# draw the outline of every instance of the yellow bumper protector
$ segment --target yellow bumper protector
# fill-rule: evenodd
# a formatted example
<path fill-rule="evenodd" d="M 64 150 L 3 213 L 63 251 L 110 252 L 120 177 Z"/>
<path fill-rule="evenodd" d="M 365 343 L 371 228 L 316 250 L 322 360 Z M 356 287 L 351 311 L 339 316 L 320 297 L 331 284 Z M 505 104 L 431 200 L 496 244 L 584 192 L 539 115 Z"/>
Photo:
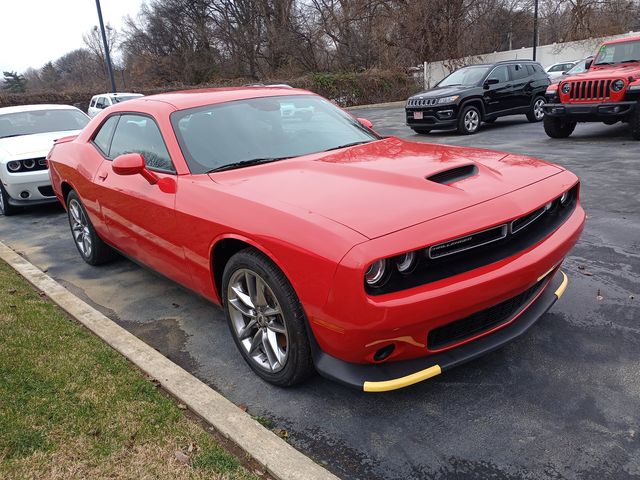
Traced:
<path fill-rule="evenodd" d="M 568 283 L 568 278 L 566 274 L 562 271 L 559 272 L 562 274 L 563 278 L 562 282 L 558 288 L 554 293 L 558 300 L 562 295 L 563 295 L 567 287 Z"/>
<path fill-rule="evenodd" d="M 403 377 L 391 380 L 374 382 L 376 381 L 365 381 L 362 389 L 366 392 L 384 392 L 403 388 L 415 384 L 433 377 L 441 373 L 441 368 L 438 364 L 426 369 Z"/>

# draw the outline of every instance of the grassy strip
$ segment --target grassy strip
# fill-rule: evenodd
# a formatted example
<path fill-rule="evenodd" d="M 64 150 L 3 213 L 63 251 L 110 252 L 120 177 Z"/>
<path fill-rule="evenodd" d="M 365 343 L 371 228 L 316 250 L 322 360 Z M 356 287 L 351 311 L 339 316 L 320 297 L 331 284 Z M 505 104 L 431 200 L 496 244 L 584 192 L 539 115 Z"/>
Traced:
<path fill-rule="evenodd" d="M 255 479 L 240 464 L 238 460 L 220 447 L 193 419 L 187 418 L 174 402 L 165 396 L 123 357 L 82 328 L 39 294 L 6 264 L 0 261 L 0 479 L 33 478 L 62 479 L 72 478 L 191 479 Z"/>

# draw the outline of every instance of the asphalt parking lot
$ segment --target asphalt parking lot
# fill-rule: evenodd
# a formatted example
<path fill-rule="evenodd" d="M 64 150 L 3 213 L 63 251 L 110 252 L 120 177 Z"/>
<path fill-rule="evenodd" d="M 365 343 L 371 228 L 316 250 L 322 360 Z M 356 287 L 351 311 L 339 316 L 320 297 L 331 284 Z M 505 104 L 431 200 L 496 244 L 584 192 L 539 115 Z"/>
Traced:
<path fill-rule="evenodd" d="M 640 142 L 633 142 L 625 126 L 579 125 L 573 136 L 565 140 L 550 140 L 540 124 L 529 124 L 523 116 L 500 119 L 471 137 L 441 132 L 419 137 L 405 126 L 402 107 L 355 110 L 351 112 L 371 120 L 378 132 L 426 142 L 483 147 L 540 157 L 570 168 L 582 178 L 582 200 L 589 217 L 583 237 L 564 264 L 571 282 L 565 295 L 525 337 L 483 358 L 416 386 L 385 394 L 368 394 L 348 389 L 319 377 L 293 389 L 279 389 L 261 381 L 245 364 L 232 341 L 221 311 L 201 298 L 125 259 L 97 268 L 86 265 L 75 251 L 64 212 L 58 207 L 37 208 L 9 218 L 0 217 L 0 239 L 75 293 L 237 404 L 246 404 L 250 413 L 288 431 L 290 443 L 345 479 L 640 479 Z"/>

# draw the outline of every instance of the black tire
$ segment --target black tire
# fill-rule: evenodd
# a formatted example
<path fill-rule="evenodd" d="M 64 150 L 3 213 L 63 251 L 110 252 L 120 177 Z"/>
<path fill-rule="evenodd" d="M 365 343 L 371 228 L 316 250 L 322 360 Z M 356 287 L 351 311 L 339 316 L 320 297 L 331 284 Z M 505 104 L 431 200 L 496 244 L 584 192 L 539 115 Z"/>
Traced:
<path fill-rule="evenodd" d="M 480 127 L 482 115 L 479 109 L 473 105 L 468 105 L 463 108 L 459 115 L 457 127 L 458 132 L 465 135 L 471 135 L 477 133 Z"/>
<path fill-rule="evenodd" d="M 488 124 L 492 124 L 496 122 L 497 118 L 490 118 L 488 119 L 484 119 L 483 122 Z"/>
<path fill-rule="evenodd" d="M 116 252 L 101 239 L 96 232 L 86 211 L 79 197 L 75 191 L 71 191 L 66 198 L 67 211 L 69 223 L 73 239 L 77 249 L 84 261 L 89 264 L 95 266 L 106 263 L 112 260 L 117 256 Z M 79 225 L 75 218 L 75 214 L 84 223 L 85 227 L 80 237 L 77 236 Z M 90 242 L 84 242 L 86 238 Z M 76 224 L 76 230 L 73 229 Z"/>
<path fill-rule="evenodd" d="M 566 121 L 556 117 L 551 117 L 545 114 L 543 121 L 545 131 L 549 137 L 554 138 L 565 138 L 569 137 L 574 130 L 576 126 L 576 122 Z"/>
<path fill-rule="evenodd" d="M 247 248 L 233 255 L 225 267 L 222 280 L 222 301 L 231 334 L 238 349 L 247 363 L 257 375 L 266 381 L 278 386 L 291 386 L 302 382 L 315 372 L 311 354 L 311 349 L 306 328 L 306 317 L 295 291 L 281 270 L 267 257 L 255 249 Z M 248 275 L 253 279 L 257 278 L 264 283 L 262 302 L 257 299 L 251 301 L 253 308 L 247 304 L 235 292 L 246 287 L 245 297 L 251 297 Z M 271 330 L 277 348 L 286 344 L 286 356 L 283 362 L 272 365 L 268 353 L 271 352 L 271 357 L 279 358 L 271 343 L 263 337 Z M 276 326 L 287 333 L 273 333 L 272 326 Z M 267 309 L 282 313 L 268 316 Z M 259 290 L 257 281 L 253 283 L 253 292 Z M 249 353 L 253 344 L 257 345 L 253 355 Z M 243 331 L 247 333 L 243 340 L 239 338 Z M 235 289 L 229 288 L 232 281 Z M 234 306 L 240 304 L 240 309 Z M 274 310 L 274 305 L 280 308 Z M 246 315 L 245 311 L 252 312 Z"/>
<path fill-rule="evenodd" d="M 636 107 L 634 111 L 631 115 L 629 122 L 630 129 L 633 140 L 640 140 L 640 102 L 636 102 Z"/>
<path fill-rule="evenodd" d="M 545 97 L 541 96 L 536 96 L 533 100 L 530 107 L 529 111 L 526 115 L 529 122 L 534 123 L 542 121 L 544 117 L 544 113 L 542 107 L 546 102 Z"/>
<path fill-rule="evenodd" d="M 426 128 L 420 127 L 421 128 L 416 127 L 412 127 L 412 130 L 418 134 L 428 134 L 432 131 L 431 130 L 430 128 Z"/>
<path fill-rule="evenodd" d="M 9 204 L 9 196 L 4 187 L 0 182 L 0 214 L 6 216 L 10 216 L 15 214 L 20 211 L 20 207 L 12 206 L 14 205 Z"/>

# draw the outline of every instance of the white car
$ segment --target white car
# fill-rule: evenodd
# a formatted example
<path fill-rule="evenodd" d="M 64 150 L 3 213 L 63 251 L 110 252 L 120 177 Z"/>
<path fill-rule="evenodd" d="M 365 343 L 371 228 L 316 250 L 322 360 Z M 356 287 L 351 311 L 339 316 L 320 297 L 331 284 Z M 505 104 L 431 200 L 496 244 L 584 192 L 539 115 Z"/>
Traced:
<path fill-rule="evenodd" d="M 102 110 L 112 105 L 143 96 L 142 94 L 136 93 L 106 93 L 102 94 L 94 95 L 91 99 L 88 109 L 88 114 L 90 118 L 94 117 Z"/>
<path fill-rule="evenodd" d="M 571 69 L 578 62 L 574 61 L 564 62 L 557 63 L 547 67 L 546 72 L 550 78 L 552 80 L 560 78 L 563 74 L 565 72 Z"/>
<path fill-rule="evenodd" d="M 50 182 L 46 158 L 53 145 L 55 140 L 66 136 L 75 135 L 89 122 L 89 117 L 77 108 L 65 105 L 48 105 L 32 105 L 0 108 L 0 214 L 11 215 L 15 213 L 23 206 L 42 204 L 57 201 Z"/>

